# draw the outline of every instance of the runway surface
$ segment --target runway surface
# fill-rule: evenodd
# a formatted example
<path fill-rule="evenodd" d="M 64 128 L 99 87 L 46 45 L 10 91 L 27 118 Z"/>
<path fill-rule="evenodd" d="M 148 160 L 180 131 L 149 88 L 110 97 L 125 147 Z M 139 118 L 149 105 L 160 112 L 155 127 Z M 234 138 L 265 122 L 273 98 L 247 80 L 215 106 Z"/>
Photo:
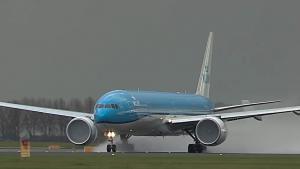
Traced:
<path fill-rule="evenodd" d="M 21 158 L 18 152 L 4 152 L 0 153 L 0 169 L 8 169 L 6 168 L 15 169 L 31 168 L 48 169 L 80 169 L 84 168 L 95 169 L 103 168 L 110 169 L 122 169 L 126 168 L 137 169 L 143 168 L 144 169 L 153 169 L 153 167 L 157 169 L 183 169 L 181 168 L 190 169 L 200 168 L 211 169 L 254 169 L 261 168 L 284 169 L 288 168 L 291 169 L 299 169 L 300 163 L 300 155 L 276 155 L 266 154 L 268 155 L 260 154 L 199 154 L 177 153 L 94 153 L 72 152 L 68 152 L 64 150 L 65 152 L 58 151 L 44 152 L 32 152 L 30 158 Z"/>
<path fill-rule="evenodd" d="M 61 154 L 62 155 L 88 155 L 86 154 L 95 155 L 115 155 L 119 154 L 134 155 L 145 155 L 149 154 L 158 155 L 204 155 L 221 155 L 219 156 L 228 155 L 259 155 L 288 155 L 288 154 L 268 153 L 213 153 L 209 152 L 199 153 L 176 152 L 118 152 L 114 153 L 100 152 L 86 152 L 85 153 L 83 149 L 67 149 L 49 150 L 46 148 L 32 148 L 30 152 L 31 152 L 32 155 L 51 155 L 49 156 Z M 21 149 L 17 148 L 0 148 L 0 155 L 10 154 L 11 155 L 19 155 Z"/>
<path fill-rule="evenodd" d="M 68 155 L 77 154 L 106 154 L 110 155 L 115 153 L 99 152 L 84 152 L 84 150 L 82 149 L 63 149 L 53 150 L 49 150 L 46 148 L 32 148 L 31 151 L 31 153 L 36 154 L 70 154 Z M 183 152 L 117 152 L 114 154 L 186 154 L 184 153 L 188 154 L 189 153 Z M 20 153 L 20 149 L 16 148 L 0 148 L 0 154 L 18 154 Z M 207 152 L 206 154 L 208 154 Z"/>

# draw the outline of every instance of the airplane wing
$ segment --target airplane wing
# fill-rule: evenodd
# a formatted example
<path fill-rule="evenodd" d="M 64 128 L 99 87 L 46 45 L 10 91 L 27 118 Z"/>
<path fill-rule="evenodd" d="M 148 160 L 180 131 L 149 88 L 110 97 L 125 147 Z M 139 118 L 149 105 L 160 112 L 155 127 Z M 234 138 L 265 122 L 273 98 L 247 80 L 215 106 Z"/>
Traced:
<path fill-rule="evenodd" d="M 221 107 L 214 108 L 213 111 L 218 112 L 218 111 L 222 111 L 232 109 L 247 107 L 251 106 L 260 105 L 274 103 L 280 102 L 280 100 L 276 100 L 274 101 L 268 101 L 262 102 L 252 103 L 248 102 L 243 104 L 235 105 L 233 105 Z"/>
<path fill-rule="evenodd" d="M 0 102 L 0 107 L 14 108 L 15 109 L 31 111 L 36 112 L 48 114 L 64 116 L 71 117 L 86 117 L 93 118 L 93 114 L 92 114 L 81 112 L 72 111 L 64 110 L 57 109 L 47 108 L 32 106 L 17 104 L 12 103 Z"/>
<path fill-rule="evenodd" d="M 230 121 L 248 118 L 260 116 L 276 114 L 283 113 L 292 112 L 296 114 L 296 115 L 300 115 L 297 111 L 300 111 L 300 106 L 293 106 L 295 107 L 290 107 L 278 108 L 261 110 L 245 111 L 241 112 L 221 113 L 214 113 L 205 115 L 187 116 L 173 117 L 166 119 L 166 122 L 172 124 L 190 123 L 194 123 L 193 124 L 206 117 L 217 117 L 225 121 Z"/>

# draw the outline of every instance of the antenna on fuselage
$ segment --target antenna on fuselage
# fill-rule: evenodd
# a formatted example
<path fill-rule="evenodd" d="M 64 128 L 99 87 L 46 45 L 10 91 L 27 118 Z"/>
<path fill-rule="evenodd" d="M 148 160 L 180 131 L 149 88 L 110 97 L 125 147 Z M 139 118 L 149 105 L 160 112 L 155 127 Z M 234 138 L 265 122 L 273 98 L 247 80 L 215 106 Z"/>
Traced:
<path fill-rule="evenodd" d="M 211 62 L 213 45 L 213 32 L 210 32 L 209 35 L 207 43 L 205 52 L 203 61 L 201 70 L 197 87 L 196 94 L 197 95 L 205 96 L 205 97 L 209 98 L 210 79 L 211 66 Z"/>

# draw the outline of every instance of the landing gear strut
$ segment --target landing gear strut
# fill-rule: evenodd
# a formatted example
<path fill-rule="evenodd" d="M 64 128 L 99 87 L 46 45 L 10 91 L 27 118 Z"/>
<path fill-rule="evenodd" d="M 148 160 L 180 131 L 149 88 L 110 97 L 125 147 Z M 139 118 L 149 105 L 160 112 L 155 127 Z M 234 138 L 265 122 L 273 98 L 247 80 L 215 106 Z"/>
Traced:
<path fill-rule="evenodd" d="M 188 147 L 188 153 L 202 153 L 205 149 L 206 151 L 206 146 L 203 146 L 196 137 L 193 133 L 188 130 L 185 130 L 185 132 L 189 134 L 190 137 L 192 137 L 195 143 L 196 144 L 189 144 Z"/>
<path fill-rule="evenodd" d="M 109 143 L 107 146 L 107 152 L 116 152 L 117 148 L 113 141 L 114 136 L 115 138 L 115 133 L 113 132 L 109 132 L 105 133 L 105 135 L 106 137 L 107 135 Z"/>

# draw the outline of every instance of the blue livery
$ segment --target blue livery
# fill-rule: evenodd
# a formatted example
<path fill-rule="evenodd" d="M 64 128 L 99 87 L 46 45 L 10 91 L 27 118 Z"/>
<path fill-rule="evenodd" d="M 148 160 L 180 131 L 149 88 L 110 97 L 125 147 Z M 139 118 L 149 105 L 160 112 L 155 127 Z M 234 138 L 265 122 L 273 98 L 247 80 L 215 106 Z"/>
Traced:
<path fill-rule="evenodd" d="M 95 108 L 94 118 L 96 123 L 126 123 L 135 121 L 146 116 L 150 114 L 146 111 L 151 109 L 151 112 L 157 112 L 157 114 L 168 115 L 170 111 L 174 114 L 188 115 L 193 112 L 197 113 L 197 115 L 210 113 L 214 109 L 214 105 L 212 101 L 205 97 L 197 95 L 189 94 L 174 93 L 145 91 L 136 91 L 116 90 L 107 93 L 97 100 Z"/>

